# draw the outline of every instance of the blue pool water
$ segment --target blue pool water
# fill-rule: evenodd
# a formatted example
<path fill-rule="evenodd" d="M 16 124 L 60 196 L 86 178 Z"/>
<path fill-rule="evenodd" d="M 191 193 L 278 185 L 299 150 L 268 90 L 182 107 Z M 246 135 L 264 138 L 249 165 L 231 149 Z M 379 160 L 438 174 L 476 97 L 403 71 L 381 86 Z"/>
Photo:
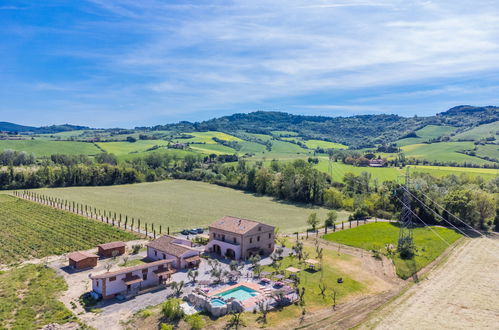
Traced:
<path fill-rule="evenodd" d="M 226 304 L 223 300 L 217 299 L 212 299 L 210 303 L 211 303 L 212 306 L 216 306 L 217 307 L 222 306 Z"/>
<path fill-rule="evenodd" d="M 255 296 L 259 294 L 257 291 L 243 285 L 241 285 L 237 287 L 218 294 L 218 296 L 223 298 L 226 299 L 230 298 L 234 298 L 240 301 L 243 301 L 250 298 Z"/>

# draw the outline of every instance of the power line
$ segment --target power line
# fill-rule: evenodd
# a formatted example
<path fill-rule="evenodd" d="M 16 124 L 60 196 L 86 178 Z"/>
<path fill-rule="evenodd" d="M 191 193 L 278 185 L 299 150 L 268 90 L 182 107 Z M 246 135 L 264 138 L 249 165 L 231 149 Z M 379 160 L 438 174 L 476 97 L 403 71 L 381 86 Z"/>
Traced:
<path fill-rule="evenodd" d="M 396 197 L 399 202 L 402 203 L 404 207 L 405 207 L 418 219 L 427 227 L 432 231 L 443 241 L 449 246 L 451 246 L 451 244 L 449 243 L 440 235 L 427 224 L 416 214 L 411 210 L 409 206 L 408 206 L 401 200 L 397 197 Z"/>
<path fill-rule="evenodd" d="M 469 238 L 471 237 L 454 225 L 449 221 L 443 217 L 437 212 L 431 208 L 419 199 L 411 192 L 410 191 L 405 189 L 405 187 L 401 187 L 415 199 L 422 204 L 425 208 L 429 210 L 439 217 L 455 229 L 461 233 L 465 236 Z"/>
<path fill-rule="evenodd" d="M 469 238 L 471 238 L 471 237 L 457 227 L 438 213 L 423 202 L 418 198 L 413 193 L 408 190 L 406 191 L 410 194 L 425 207 L 430 210 L 436 215 L 439 217 L 455 229 L 465 236 Z M 486 239 L 490 239 L 495 245 L 497 243 L 496 242 L 485 235 L 478 231 L 455 216 L 444 208 L 440 206 L 442 209 L 452 215 L 470 228 L 475 232 L 479 234 L 481 238 L 482 237 Z M 437 205 L 438 205 L 435 201 L 428 197 L 423 193 L 421 193 L 425 196 Z M 405 189 L 405 187 L 402 188 Z"/>

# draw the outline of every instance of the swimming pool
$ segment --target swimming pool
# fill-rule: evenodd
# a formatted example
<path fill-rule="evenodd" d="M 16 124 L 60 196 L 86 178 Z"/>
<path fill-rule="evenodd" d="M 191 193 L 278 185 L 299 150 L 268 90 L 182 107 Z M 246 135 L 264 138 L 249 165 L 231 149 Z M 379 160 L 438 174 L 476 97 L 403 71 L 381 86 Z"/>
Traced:
<path fill-rule="evenodd" d="M 212 299 L 210 302 L 212 306 L 217 307 L 221 306 L 226 305 L 226 302 L 222 301 L 224 300 L 218 299 Z"/>
<path fill-rule="evenodd" d="M 259 293 L 255 290 L 243 285 L 239 286 L 220 293 L 216 295 L 218 296 L 225 299 L 234 298 L 240 301 L 243 301 L 258 295 Z"/>

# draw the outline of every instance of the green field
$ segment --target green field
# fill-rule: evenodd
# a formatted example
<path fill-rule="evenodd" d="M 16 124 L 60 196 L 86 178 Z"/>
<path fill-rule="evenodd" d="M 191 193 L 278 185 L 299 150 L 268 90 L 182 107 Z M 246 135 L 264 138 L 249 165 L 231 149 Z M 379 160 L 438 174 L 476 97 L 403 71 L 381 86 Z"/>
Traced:
<path fill-rule="evenodd" d="M 219 144 L 210 144 L 206 143 L 208 144 L 193 144 L 189 145 L 190 148 L 195 151 L 199 153 L 208 154 L 234 154 L 238 152 L 232 148 Z"/>
<path fill-rule="evenodd" d="M 471 140 L 475 141 L 488 138 L 489 137 L 494 137 L 498 138 L 499 126 L 499 121 L 497 121 L 492 123 L 481 125 L 470 130 L 465 131 L 457 134 L 451 139 L 456 140 Z"/>
<path fill-rule="evenodd" d="M 433 231 L 428 228 L 414 228 L 413 233 L 414 241 L 417 248 L 417 255 L 411 260 L 404 260 L 397 256 L 392 257 L 398 274 L 401 278 L 405 279 L 409 277 L 416 271 L 418 271 L 437 258 L 440 254 L 444 252 L 448 245 L 437 236 L 434 231 L 450 244 L 454 242 L 462 236 L 453 230 L 441 227 L 432 226 Z M 355 247 L 361 248 L 366 250 L 379 249 L 384 253 L 386 252 L 385 245 L 392 244 L 396 249 L 399 232 L 399 228 L 395 223 L 379 222 L 364 225 L 354 228 L 324 235 L 324 239 Z"/>
<path fill-rule="evenodd" d="M 473 168 L 456 167 L 442 166 L 432 166 L 414 165 L 410 166 L 410 171 L 429 173 L 430 174 L 439 177 L 449 175 L 454 175 L 459 176 L 464 174 L 473 177 L 481 176 L 485 181 L 491 180 L 492 179 L 499 175 L 499 169 Z"/>
<path fill-rule="evenodd" d="M 4 272 L 0 272 L 0 329 L 21 329 L 25 330 L 36 329 L 40 329 L 44 326 L 50 323 L 64 324 L 77 321 L 76 317 L 57 299 L 59 294 L 68 289 L 66 282 L 62 277 L 56 275 L 55 271 L 42 265 L 29 265 L 13 269 Z"/>
<path fill-rule="evenodd" d="M 155 146 L 167 146 L 169 141 L 161 140 L 138 140 L 132 143 L 123 141 L 124 142 L 100 142 L 96 144 L 107 152 L 118 156 L 126 154 L 143 152 Z"/>
<path fill-rule="evenodd" d="M 499 145 L 495 144 L 486 144 L 484 145 L 478 145 L 477 148 L 476 155 L 482 157 L 490 157 L 499 160 Z"/>
<path fill-rule="evenodd" d="M 308 216 L 311 212 L 317 212 L 320 219 L 324 219 L 328 210 L 324 208 L 303 206 L 289 203 L 275 201 L 269 197 L 261 197 L 233 189 L 207 183 L 179 180 L 157 182 L 128 185 L 100 187 L 80 187 L 39 189 L 35 191 L 44 194 L 86 204 L 105 210 L 126 214 L 130 217 L 139 218 L 144 222 L 162 225 L 164 231 L 168 225 L 171 230 L 177 231 L 185 228 L 206 227 L 217 219 L 226 215 L 230 215 L 257 220 L 277 226 L 283 231 L 290 232 L 307 229 L 306 221 Z M 349 215 L 345 212 L 339 212 L 339 220 L 345 220 Z"/>
<path fill-rule="evenodd" d="M 136 236 L 105 224 L 78 216 L 74 214 L 20 199 L 4 194 L 0 194 L 0 240 L 2 247 L 0 251 L 0 258 L 1 264 L 9 264 L 30 258 L 40 258 L 51 255 L 58 255 L 73 251 L 93 248 L 98 244 L 118 240 L 133 240 Z"/>
<path fill-rule="evenodd" d="M 230 141 L 241 141 L 241 139 L 231 135 L 222 132 L 212 131 L 206 132 L 187 132 L 184 134 L 194 136 L 193 138 L 183 139 L 178 139 L 178 142 L 187 143 L 194 142 L 210 144 L 214 144 L 218 143 L 213 140 L 214 137 L 221 140 Z"/>
<path fill-rule="evenodd" d="M 348 173 L 352 173 L 359 176 L 362 172 L 366 172 L 370 173 L 373 179 L 377 179 L 381 182 L 385 181 L 396 180 L 405 173 L 404 170 L 394 167 L 383 167 L 379 168 L 367 167 L 360 167 L 349 165 L 339 162 L 332 162 L 332 171 L 329 171 L 330 167 L 329 162 L 323 158 L 321 158 L 316 166 L 317 169 L 323 172 L 330 174 L 332 173 L 332 177 L 334 181 L 342 181 L 345 174 Z"/>
<path fill-rule="evenodd" d="M 491 162 L 475 157 L 460 153 L 460 151 L 471 150 L 475 147 L 472 142 L 439 142 L 441 143 L 423 144 L 415 144 L 404 146 L 402 147 L 402 151 L 407 158 L 413 158 L 422 160 L 426 160 L 434 162 L 442 162 L 471 163 L 479 165 L 488 164 L 494 164 Z"/>
<path fill-rule="evenodd" d="M 342 144 L 327 141 L 319 140 L 305 140 L 303 141 L 307 147 L 311 149 L 315 149 L 319 147 L 325 149 L 348 149 L 348 147 Z"/>
<path fill-rule="evenodd" d="M 0 140 L 0 150 L 10 149 L 20 151 L 24 151 L 35 154 L 37 156 L 49 156 L 53 154 L 69 154 L 74 155 L 79 154 L 94 155 L 102 152 L 92 143 L 65 141 L 53 141 L 41 139 L 39 140 Z"/>
<path fill-rule="evenodd" d="M 428 142 L 429 140 L 437 138 L 441 136 L 448 136 L 457 129 L 456 127 L 450 126 L 446 126 L 428 125 L 421 129 L 416 131 L 418 138 L 407 138 L 399 140 L 396 142 L 398 146 L 404 146 L 412 144 L 416 144 L 424 142 Z"/>

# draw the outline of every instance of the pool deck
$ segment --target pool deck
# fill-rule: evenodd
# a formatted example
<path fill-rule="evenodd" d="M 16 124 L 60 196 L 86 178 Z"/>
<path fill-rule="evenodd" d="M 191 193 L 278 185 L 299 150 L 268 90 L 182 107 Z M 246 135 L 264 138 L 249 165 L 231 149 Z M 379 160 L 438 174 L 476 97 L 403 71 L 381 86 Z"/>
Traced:
<path fill-rule="evenodd" d="M 229 286 L 218 289 L 208 293 L 207 295 L 211 297 L 217 295 L 221 293 L 241 286 L 245 286 L 249 288 L 254 290 L 259 293 L 257 296 L 241 301 L 242 305 L 248 310 L 252 310 L 255 306 L 257 302 L 258 301 L 266 297 L 266 296 L 265 292 L 261 289 L 261 285 L 255 283 L 247 282 L 243 282 L 233 285 Z"/>

